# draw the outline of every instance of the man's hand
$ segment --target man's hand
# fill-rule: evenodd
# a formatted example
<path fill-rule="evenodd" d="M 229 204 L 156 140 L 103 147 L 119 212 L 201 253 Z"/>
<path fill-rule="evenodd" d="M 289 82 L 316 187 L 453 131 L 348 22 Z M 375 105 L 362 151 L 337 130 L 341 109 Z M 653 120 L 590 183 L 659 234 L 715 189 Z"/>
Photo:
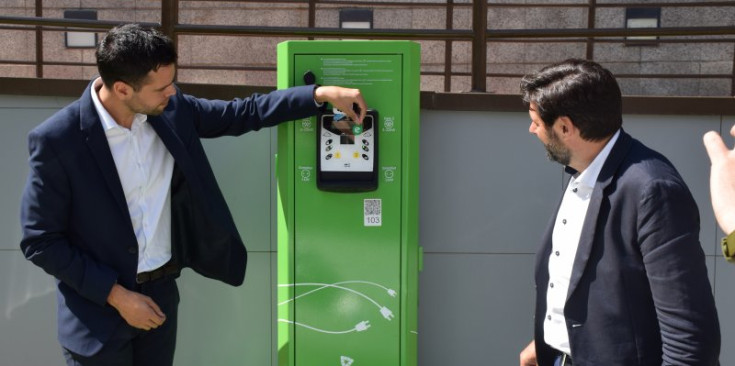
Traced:
<path fill-rule="evenodd" d="M 367 106 L 359 90 L 333 86 L 318 86 L 314 92 L 314 98 L 316 102 L 321 103 L 328 102 L 344 113 L 353 120 L 361 124 L 366 114 Z M 353 104 L 358 106 L 359 116 L 353 108 Z"/>
<path fill-rule="evenodd" d="M 537 364 L 536 352 L 535 345 L 535 341 L 531 341 L 525 349 L 521 351 L 520 356 L 520 366 L 536 366 Z"/>
<path fill-rule="evenodd" d="M 116 309 L 127 323 L 133 327 L 145 330 L 155 329 L 164 323 L 166 317 L 155 302 L 149 297 L 136 292 L 130 291 L 118 284 L 115 284 L 107 298 L 108 303 Z"/>
<path fill-rule="evenodd" d="M 704 143 L 711 162 L 710 184 L 712 205 L 716 219 L 721 229 L 727 234 L 729 234 L 735 231 L 735 149 L 729 151 L 720 135 L 717 132 L 711 131 L 705 134 L 703 138 Z M 730 130 L 731 135 L 735 136 L 735 125 Z"/>

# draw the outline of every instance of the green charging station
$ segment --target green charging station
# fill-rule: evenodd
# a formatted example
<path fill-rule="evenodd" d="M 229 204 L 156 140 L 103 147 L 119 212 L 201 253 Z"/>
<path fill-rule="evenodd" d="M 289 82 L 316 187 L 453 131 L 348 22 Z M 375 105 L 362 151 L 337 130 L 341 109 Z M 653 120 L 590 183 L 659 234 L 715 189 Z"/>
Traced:
<path fill-rule="evenodd" d="M 421 250 L 418 244 L 418 191 L 420 60 L 420 45 L 407 41 L 289 41 L 278 44 L 278 89 L 310 84 L 333 85 L 360 89 L 369 108 L 362 125 L 358 125 L 329 105 L 317 116 L 282 124 L 278 128 L 277 183 L 278 241 L 278 366 L 416 366 L 417 362 L 418 273 L 421 265 Z"/>

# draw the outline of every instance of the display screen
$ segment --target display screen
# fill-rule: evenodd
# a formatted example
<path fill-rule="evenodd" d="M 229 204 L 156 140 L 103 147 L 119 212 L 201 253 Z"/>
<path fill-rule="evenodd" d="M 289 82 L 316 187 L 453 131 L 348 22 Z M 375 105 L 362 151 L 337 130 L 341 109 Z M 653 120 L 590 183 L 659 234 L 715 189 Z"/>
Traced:
<path fill-rule="evenodd" d="M 372 120 L 368 118 L 364 119 L 363 125 L 358 124 L 350 118 L 342 114 L 340 119 L 335 120 L 333 116 L 325 115 L 323 119 L 323 128 L 328 131 L 336 135 L 340 136 L 340 144 L 344 145 L 349 144 L 355 144 L 355 136 L 361 134 L 365 131 L 372 129 Z"/>

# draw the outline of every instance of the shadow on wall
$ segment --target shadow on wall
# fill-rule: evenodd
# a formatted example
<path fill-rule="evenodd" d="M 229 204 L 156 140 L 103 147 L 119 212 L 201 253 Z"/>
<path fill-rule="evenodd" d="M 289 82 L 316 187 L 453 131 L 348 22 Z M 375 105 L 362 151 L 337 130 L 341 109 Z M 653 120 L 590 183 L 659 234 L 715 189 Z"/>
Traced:
<path fill-rule="evenodd" d="M 9 264 L 10 268 L 3 271 L 5 275 L 0 281 L 5 283 L 0 285 L 0 289 L 4 289 L 7 292 L 0 294 L 0 302 L 3 306 L 3 314 L 5 321 L 12 320 L 14 311 L 26 305 L 36 298 L 41 298 L 55 291 L 55 286 L 52 277 L 45 273 L 40 269 L 28 262 L 23 258 L 18 259 L 14 258 Z M 22 256 L 21 252 L 17 252 L 17 255 Z"/>

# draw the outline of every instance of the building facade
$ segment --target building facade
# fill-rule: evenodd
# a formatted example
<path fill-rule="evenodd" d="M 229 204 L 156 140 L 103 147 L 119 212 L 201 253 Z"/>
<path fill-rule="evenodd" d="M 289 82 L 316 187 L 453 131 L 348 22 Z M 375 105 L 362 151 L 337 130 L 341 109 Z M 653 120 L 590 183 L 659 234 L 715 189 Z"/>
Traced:
<path fill-rule="evenodd" d="M 500 94 L 517 94 L 519 77 L 546 64 L 572 57 L 594 59 L 610 69 L 618 76 L 624 95 L 713 96 L 732 95 L 735 38 L 727 31 L 735 25 L 735 5 L 728 1 L 681 1 L 557 0 L 533 3 L 519 0 L 490 0 L 487 4 L 486 83 L 485 92 Z M 473 5 L 471 0 L 448 1 L 291 1 L 283 0 L 268 2 L 242 1 L 182 1 L 176 1 L 178 24 L 211 26 L 314 28 L 324 29 L 357 28 L 409 31 L 422 46 L 422 91 L 459 92 L 474 91 L 471 78 L 473 45 L 471 39 L 418 39 L 422 33 L 435 30 L 450 30 L 468 33 L 473 31 Z M 177 40 L 180 57 L 179 82 L 245 85 L 273 87 L 275 83 L 276 46 L 280 41 L 308 38 L 293 36 L 179 34 Z M 96 73 L 93 47 L 70 47 L 64 27 L 47 28 L 37 33 L 34 27 L 5 25 L 0 30 L 4 45 L 0 50 L 0 77 L 89 79 Z M 61 1 L 23 0 L 0 0 L 0 14 L 11 17 L 80 18 L 119 22 L 161 23 L 163 0 L 116 1 L 66 0 Z M 641 27 L 690 29 L 706 27 L 723 30 L 701 35 L 646 37 L 603 36 L 587 37 L 565 35 L 571 30 L 620 30 L 628 27 Z M 527 34 L 504 36 L 515 31 L 526 31 Z M 34 61 L 40 58 L 44 61 L 39 70 Z"/>

